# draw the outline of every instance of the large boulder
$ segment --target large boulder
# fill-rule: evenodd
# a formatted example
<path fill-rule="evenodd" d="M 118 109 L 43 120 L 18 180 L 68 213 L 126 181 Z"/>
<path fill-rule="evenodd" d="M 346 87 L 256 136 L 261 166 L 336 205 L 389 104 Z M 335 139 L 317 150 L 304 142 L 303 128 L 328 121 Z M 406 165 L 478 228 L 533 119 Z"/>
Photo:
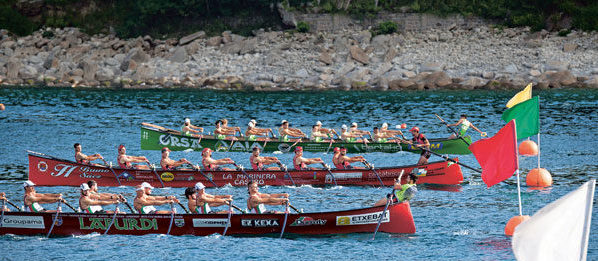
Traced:
<path fill-rule="evenodd" d="M 257 44 L 257 38 L 254 37 L 249 39 L 241 41 L 241 47 L 239 51 L 239 54 L 244 55 L 242 54 L 254 53 L 256 52 Z"/>
<path fill-rule="evenodd" d="M 583 83 L 585 87 L 594 88 L 598 88 L 598 75 L 593 75 Z"/>
<path fill-rule="evenodd" d="M 331 65 L 333 62 L 333 60 L 331 54 L 327 51 L 323 51 L 320 55 L 318 59 L 321 62 L 327 65 Z"/>
<path fill-rule="evenodd" d="M 148 62 L 150 58 L 148 54 L 147 54 L 142 50 L 138 48 L 132 48 L 127 55 L 123 60 L 123 61 L 120 68 L 122 71 L 133 70 L 135 69 L 137 64 Z"/>
<path fill-rule="evenodd" d="M 98 70 L 96 74 L 96 79 L 101 82 L 110 81 L 112 81 L 114 78 L 114 72 L 110 69 L 103 67 Z"/>
<path fill-rule="evenodd" d="M 33 66 L 25 65 L 19 69 L 18 74 L 20 78 L 25 80 L 38 78 L 37 77 L 37 69 Z"/>
<path fill-rule="evenodd" d="M 488 80 L 479 77 L 471 76 L 467 78 L 459 83 L 460 84 L 462 88 L 469 89 L 474 89 L 485 86 L 487 84 Z"/>
<path fill-rule="evenodd" d="M 197 39 L 205 38 L 206 37 L 206 33 L 203 31 L 199 31 L 192 34 L 185 36 L 180 39 L 178 44 L 181 45 L 185 45 Z"/>
<path fill-rule="evenodd" d="M 565 43 L 563 47 L 563 52 L 571 52 L 575 51 L 578 47 L 578 44 L 576 43 Z"/>
<path fill-rule="evenodd" d="M 95 79 L 95 76 L 98 69 L 98 67 L 96 63 L 88 60 L 84 60 L 80 65 L 80 66 L 83 71 L 83 79 L 87 81 L 91 81 Z"/>
<path fill-rule="evenodd" d="M 545 71 L 563 71 L 568 70 L 569 66 L 569 64 L 565 62 L 552 60 L 550 61 L 548 61 L 545 66 Z"/>
<path fill-rule="evenodd" d="M 19 75 L 19 72 L 22 66 L 22 64 L 19 60 L 15 59 L 10 59 L 7 64 L 6 66 L 7 68 L 7 78 L 10 79 L 17 79 Z"/>
<path fill-rule="evenodd" d="M 577 79 L 570 71 L 566 70 L 562 71 L 554 72 L 546 72 L 539 77 L 538 81 L 541 82 L 547 82 L 550 87 L 557 88 L 564 86 L 571 86 L 576 84 L 577 83 Z"/>
<path fill-rule="evenodd" d="M 433 73 L 426 72 L 418 74 L 415 78 L 416 82 L 421 85 L 426 89 L 434 89 L 438 87 L 444 87 L 449 85 L 452 84 L 452 80 L 446 73 L 441 71 L 436 71 L 438 72 L 431 72 Z"/>
<path fill-rule="evenodd" d="M 425 63 L 420 66 L 420 72 L 436 72 L 441 71 L 444 69 L 445 65 L 441 63 L 431 62 L 427 62 L 429 63 Z"/>
<path fill-rule="evenodd" d="M 169 59 L 171 62 L 178 63 L 183 63 L 187 61 L 188 57 L 185 47 L 180 46 L 176 48 L 176 49 L 172 55 Z"/>
<path fill-rule="evenodd" d="M 223 46 L 220 50 L 221 52 L 231 54 L 239 54 L 242 48 L 242 43 L 238 42 L 230 42 L 228 43 L 223 45 Z"/>
<path fill-rule="evenodd" d="M 350 47 L 350 48 L 351 57 L 356 61 L 357 61 L 365 65 L 369 64 L 369 57 L 365 52 L 365 51 L 358 46 L 356 45 L 354 45 Z"/>
<path fill-rule="evenodd" d="M 43 67 L 46 69 L 57 68 L 59 64 L 59 62 L 57 58 L 55 56 L 54 52 L 50 52 L 50 53 L 43 63 Z"/>
<path fill-rule="evenodd" d="M 209 38 L 206 43 L 206 46 L 219 47 L 222 42 L 222 37 L 218 36 L 214 36 Z"/>

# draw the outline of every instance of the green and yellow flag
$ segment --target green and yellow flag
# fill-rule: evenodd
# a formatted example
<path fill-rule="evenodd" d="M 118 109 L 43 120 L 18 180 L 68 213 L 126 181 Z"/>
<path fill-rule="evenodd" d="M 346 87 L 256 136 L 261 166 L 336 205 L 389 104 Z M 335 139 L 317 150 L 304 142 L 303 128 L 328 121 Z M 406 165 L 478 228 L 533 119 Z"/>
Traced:
<path fill-rule="evenodd" d="M 516 105 L 527 100 L 531 99 L 532 91 L 532 83 L 529 83 L 525 88 L 510 99 L 506 105 L 507 108 L 511 108 Z"/>
<path fill-rule="evenodd" d="M 505 122 L 508 122 L 515 118 L 517 129 L 517 139 L 521 139 L 526 138 L 539 133 L 539 96 L 529 99 L 518 104 L 507 110 L 503 113 L 502 118 Z"/>

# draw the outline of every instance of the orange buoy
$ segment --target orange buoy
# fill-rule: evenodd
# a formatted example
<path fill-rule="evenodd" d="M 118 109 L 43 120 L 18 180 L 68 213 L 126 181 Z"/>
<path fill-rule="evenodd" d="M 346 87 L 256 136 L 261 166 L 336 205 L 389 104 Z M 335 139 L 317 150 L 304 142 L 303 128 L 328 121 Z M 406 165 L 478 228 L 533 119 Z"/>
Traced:
<path fill-rule="evenodd" d="M 530 140 L 524 140 L 519 146 L 518 150 L 520 155 L 527 156 L 537 156 L 538 154 L 538 147 L 536 143 L 534 141 Z"/>
<path fill-rule="evenodd" d="M 406 129 L 407 127 L 408 126 L 404 123 L 402 124 L 401 125 L 401 129 Z"/>
<path fill-rule="evenodd" d="M 535 168 L 531 170 L 530 171 L 526 177 L 526 182 L 527 186 L 536 187 L 547 187 L 552 185 L 552 179 L 551 175 L 546 169 L 542 168 Z"/>
<path fill-rule="evenodd" d="M 526 215 L 520 216 L 522 215 L 518 215 L 511 218 L 507 223 L 505 227 L 505 235 L 510 236 L 512 236 L 516 227 L 521 223 L 526 220 L 530 218 L 530 216 Z"/>
<path fill-rule="evenodd" d="M 5 109 L 5 105 L 1 103 L 0 104 L 0 111 L 4 111 Z"/>

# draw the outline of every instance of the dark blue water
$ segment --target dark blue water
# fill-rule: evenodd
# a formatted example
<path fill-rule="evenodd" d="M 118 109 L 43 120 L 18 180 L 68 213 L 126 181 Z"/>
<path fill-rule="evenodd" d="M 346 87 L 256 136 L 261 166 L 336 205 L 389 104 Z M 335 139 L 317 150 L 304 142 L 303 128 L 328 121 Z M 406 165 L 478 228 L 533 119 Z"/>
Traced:
<path fill-rule="evenodd" d="M 101 153 L 108 160 L 115 162 L 118 144 L 126 144 L 130 155 L 144 155 L 157 164 L 160 158 L 159 151 L 140 151 L 139 124 L 143 121 L 178 129 L 184 118 L 189 117 L 195 125 L 206 126 L 209 132 L 215 120 L 225 117 L 233 124 L 244 127 L 251 118 L 258 119 L 258 126 L 272 127 L 284 119 L 307 132 L 317 120 L 323 121 L 325 127 L 335 127 L 355 121 L 368 130 L 385 122 L 392 126 L 402 123 L 418 127 L 429 137 L 442 137 L 450 134 L 432 113 L 437 113 L 452 122 L 465 112 L 475 125 L 492 135 L 505 124 L 500 119 L 505 104 L 515 92 L 375 92 L 353 93 L 338 92 L 322 93 L 238 93 L 183 91 L 144 91 L 0 89 L 0 103 L 7 105 L 7 109 L 0 113 L 0 129 L 3 137 L 0 148 L 0 192 L 6 192 L 10 200 L 19 201 L 22 197 L 22 183 L 27 177 L 26 149 L 66 158 L 73 158 L 73 143 L 80 142 L 86 154 Z M 179 237 L 156 235 L 140 236 L 89 236 L 45 239 L 37 237 L 0 236 L 1 259 L 24 260 L 57 259 L 76 257 L 95 260 L 114 258 L 128 260 L 144 258 L 159 259 L 368 259 L 379 258 L 463 260 L 508 260 L 513 258 L 509 237 L 504 236 L 504 226 L 511 217 L 518 214 L 516 182 L 515 177 L 489 189 L 483 184 L 479 175 L 464 168 L 465 182 L 462 186 L 449 188 L 430 186 L 422 187 L 411 205 L 418 233 L 411 235 L 380 234 L 373 242 L 370 233 L 311 238 L 303 237 L 288 239 L 223 237 L 216 235 L 205 237 Z M 534 93 L 541 95 L 541 165 L 553 174 L 554 186 L 543 190 L 532 190 L 523 186 L 523 212 L 529 215 L 592 178 L 598 177 L 598 143 L 594 137 L 598 134 L 598 90 L 560 90 Z M 370 205 L 390 191 L 386 188 L 335 187 L 326 188 L 298 187 L 264 187 L 261 191 L 274 193 L 284 191 L 290 194 L 292 203 L 308 212 L 356 208 Z M 372 153 L 364 156 L 377 166 L 415 164 L 419 155 L 403 153 L 392 154 Z M 594 212 L 587 260 L 598 260 L 597 216 Z M 37 188 L 41 192 L 61 192 L 73 203 L 78 196 L 78 189 L 71 187 Z M 208 192 L 233 194 L 239 204 L 246 199 L 246 189 L 225 187 Z M 248 167 L 248 154 L 215 152 L 215 158 L 230 157 Z M 527 171 L 537 166 L 537 159 L 521 157 L 522 183 Z M 173 152 L 171 158 L 185 157 L 196 163 L 201 159 L 198 153 Z M 132 201 L 133 189 L 124 188 L 101 188 L 105 191 L 125 194 Z M 155 194 L 174 194 L 182 197 L 183 189 L 155 189 Z M 459 159 L 466 164 L 479 166 L 471 154 Z M 306 153 L 308 157 L 321 157 L 330 164 L 330 154 Z M 291 155 L 275 155 L 290 165 Z M 480 137 L 471 131 L 475 141 Z"/>

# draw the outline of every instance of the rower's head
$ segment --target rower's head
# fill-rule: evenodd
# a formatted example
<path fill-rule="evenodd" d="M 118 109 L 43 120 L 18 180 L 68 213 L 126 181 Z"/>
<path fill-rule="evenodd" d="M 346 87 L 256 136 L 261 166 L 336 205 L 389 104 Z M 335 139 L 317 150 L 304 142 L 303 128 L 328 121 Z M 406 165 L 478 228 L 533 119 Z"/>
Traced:
<path fill-rule="evenodd" d="M 195 191 L 199 194 L 203 194 L 205 191 L 205 185 L 203 183 L 199 182 L 197 182 L 194 187 Z"/>
<path fill-rule="evenodd" d="M 185 127 L 186 126 L 190 125 L 190 119 L 189 118 L 185 118 L 184 125 L 185 123 Z"/>
<path fill-rule="evenodd" d="M 118 154 L 121 155 L 125 155 L 126 153 L 126 149 L 124 145 L 122 144 L 120 144 L 118 148 Z"/>
<path fill-rule="evenodd" d="M 86 183 L 84 183 L 80 185 L 81 194 L 85 196 L 89 195 L 90 189 L 89 185 Z"/>
<path fill-rule="evenodd" d="M 321 127 L 322 126 L 322 122 L 321 121 L 317 121 L 315 125 Z"/>
<path fill-rule="evenodd" d="M 346 132 L 348 129 L 348 128 L 344 123 L 341 127 L 342 132 Z"/>
<path fill-rule="evenodd" d="M 384 129 L 388 129 L 388 123 L 385 122 L 383 123 L 381 128 Z"/>
<path fill-rule="evenodd" d="M 217 120 L 215 123 L 216 128 L 220 128 L 223 124 L 222 120 Z"/>
<path fill-rule="evenodd" d="M 185 197 L 189 200 L 195 200 L 196 196 L 194 195 L 196 195 L 196 191 L 194 187 L 188 187 L 187 189 L 186 187 L 185 193 Z"/>
<path fill-rule="evenodd" d="M 357 128 L 358 126 L 359 125 L 355 122 L 354 121 L 351 125 L 351 128 Z"/>
<path fill-rule="evenodd" d="M 340 150 L 340 154 L 344 156 L 344 154 L 345 156 L 347 152 L 347 148 L 343 147 L 341 147 Z"/>
<path fill-rule="evenodd" d="M 186 122 L 185 121 L 184 126 L 189 126 L 190 124 L 190 122 Z"/>
<path fill-rule="evenodd" d="M 312 125 L 312 129 L 313 131 L 317 131 L 318 130 L 320 126 L 318 125 Z"/>
<path fill-rule="evenodd" d="M 212 152 L 213 151 L 209 148 L 204 148 L 202 151 L 202 156 L 205 157 L 210 157 Z"/>
<path fill-rule="evenodd" d="M 411 173 L 408 175 L 407 182 L 409 184 L 414 184 L 416 183 L 418 179 L 417 175 L 413 174 L 415 173 Z"/>
<path fill-rule="evenodd" d="M 255 127 L 255 123 L 252 121 L 251 120 L 248 124 L 248 129 L 251 129 Z"/>
<path fill-rule="evenodd" d="M 75 143 L 74 146 L 75 152 L 81 152 L 81 145 L 79 143 Z"/>
<path fill-rule="evenodd" d="M 143 182 L 139 187 L 137 190 L 140 191 L 144 191 L 142 192 L 146 195 L 150 195 L 153 188 L 148 182 Z"/>
<path fill-rule="evenodd" d="M 258 192 L 259 189 L 258 186 L 257 182 L 253 180 L 251 180 L 251 182 L 250 180 L 248 184 L 247 187 L 248 185 L 248 190 L 249 194 L 253 194 Z"/>
<path fill-rule="evenodd" d="M 379 133 L 379 131 L 378 127 L 374 127 L 373 130 L 373 131 L 375 134 Z"/>
<path fill-rule="evenodd" d="M 98 188 L 97 186 L 97 182 L 94 180 L 89 180 L 87 183 L 88 187 L 89 187 L 91 192 L 97 192 Z"/>
<path fill-rule="evenodd" d="M 225 126 L 227 125 L 228 121 L 228 120 L 224 118 L 220 120 L 222 125 Z"/>
<path fill-rule="evenodd" d="M 260 148 L 256 146 L 252 149 L 252 152 L 253 156 L 259 156 L 260 154 Z"/>
<path fill-rule="evenodd" d="M 463 119 L 467 119 L 467 115 L 466 114 L 462 114 L 460 117 Z"/>
<path fill-rule="evenodd" d="M 171 150 L 167 147 L 163 147 L 161 150 L 162 156 L 162 158 L 168 158 L 169 156 L 169 154 Z"/>
<path fill-rule="evenodd" d="M 333 151 L 335 155 L 336 154 L 340 154 L 340 147 L 334 147 Z"/>
<path fill-rule="evenodd" d="M 286 120 L 282 120 L 281 125 L 282 128 L 288 128 L 289 126 L 289 122 Z"/>
<path fill-rule="evenodd" d="M 295 149 L 295 154 L 299 156 L 302 156 L 303 152 L 303 148 L 301 146 L 297 146 Z"/>
<path fill-rule="evenodd" d="M 415 126 L 411 128 L 410 131 L 413 135 L 413 136 L 417 136 L 418 135 L 420 130 L 419 129 L 419 128 Z"/>
<path fill-rule="evenodd" d="M 31 192 L 35 191 L 35 185 L 32 181 L 28 180 L 24 182 L 23 185 L 25 192 Z"/>

